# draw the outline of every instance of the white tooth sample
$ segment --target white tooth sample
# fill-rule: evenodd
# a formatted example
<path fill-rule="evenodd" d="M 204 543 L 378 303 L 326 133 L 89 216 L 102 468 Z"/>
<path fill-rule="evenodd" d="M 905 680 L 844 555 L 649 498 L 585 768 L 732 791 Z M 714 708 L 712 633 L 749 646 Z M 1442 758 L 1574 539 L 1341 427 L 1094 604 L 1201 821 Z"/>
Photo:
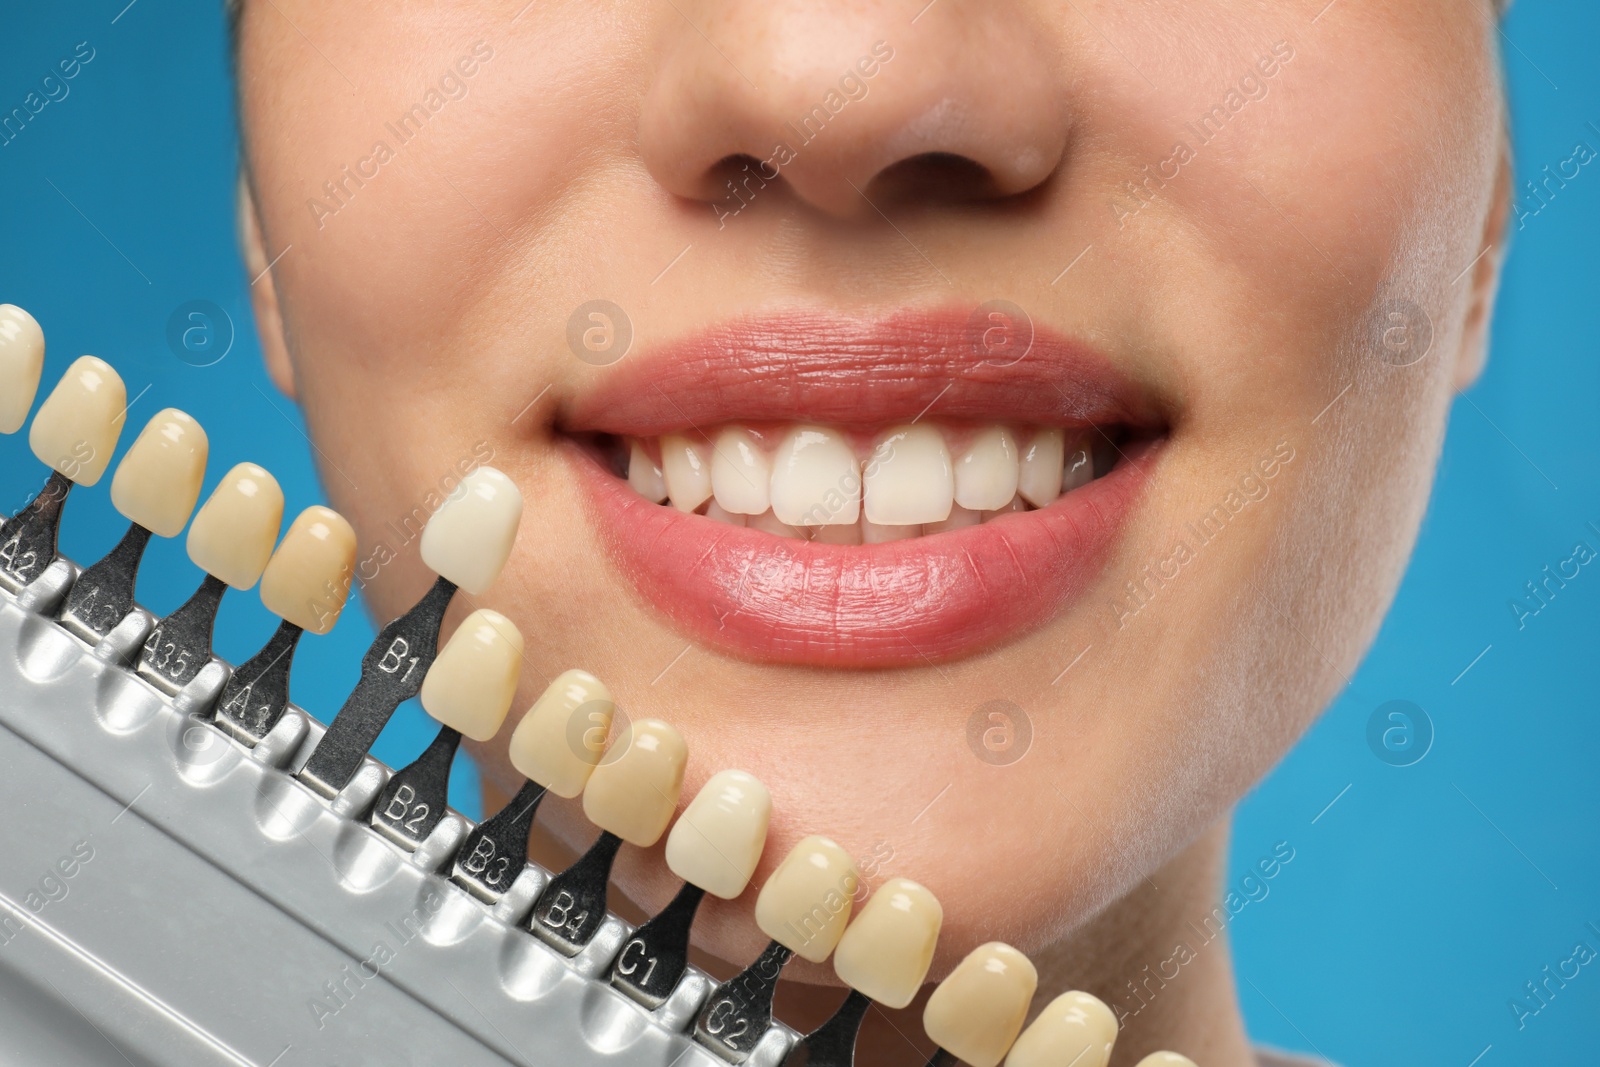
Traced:
<path fill-rule="evenodd" d="M 1065 452 L 1061 489 L 1063 495 L 1093 480 L 1093 464 L 1090 443 L 1087 439 L 1080 439 L 1074 443 L 1073 447 Z"/>
<path fill-rule="evenodd" d="M 758 530 L 784 538 L 806 540 L 806 532 L 778 520 L 770 510 L 761 514 L 749 517 L 746 524 L 749 528 Z"/>
<path fill-rule="evenodd" d="M 774 457 L 771 490 L 772 511 L 778 520 L 792 526 L 812 526 L 854 524 L 860 516 L 861 477 L 854 451 L 843 436 L 828 428 L 800 425 L 791 430 L 782 440 Z"/>
<path fill-rule="evenodd" d="M 161 537 L 176 537 L 188 521 L 198 499 L 208 456 L 208 437 L 197 421 L 179 409 L 169 408 L 158 412 L 146 425 L 118 465 L 111 487 L 112 503 L 124 517 Z"/>
<path fill-rule="evenodd" d="M 566 670 L 551 683 L 517 725 L 509 742 L 509 758 L 514 767 L 526 777 L 547 787 L 551 793 L 570 799 L 580 795 L 604 750 L 615 706 L 608 689 L 595 676 L 580 670 Z"/>
<path fill-rule="evenodd" d="M 1004 943 L 992 942 L 975 948 L 937 987 L 924 1008 L 924 1028 L 937 1045 L 973 1067 L 997 1067 L 1020 1032 L 1037 985 L 1037 971 L 1025 955 Z"/>
<path fill-rule="evenodd" d="M 818 964 L 826 960 L 846 930 L 860 877 L 847 851 L 826 837 L 810 836 L 795 846 L 763 885 L 755 907 L 756 924 L 765 934 L 805 959 Z"/>
<path fill-rule="evenodd" d="M 811 527 L 807 532 L 815 543 L 837 545 L 859 545 L 863 543 L 863 535 L 862 524 L 859 522 L 854 524 Z"/>
<path fill-rule="evenodd" d="M 667 829 L 679 798 L 687 759 L 687 745 L 677 729 L 660 720 L 645 719 L 632 722 L 626 732 L 609 748 L 584 788 L 583 805 L 586 816 L 595 825 L 638 847 L 652 847 Z"/>
<path fill-rule="evenodd" d="M 1023 452 L 1018 481 L 1018 494 L 1037 509 L 1047 506 L 1060 496 L 1063 477 L 1064 445 L 1064 432 L 1059 429 L 1042 429 L 1037 431 Z"/>
<path fill-rule="evenodd" d="M 858 915 L 847 927 L 834 955 L 834 971 L 847 985 L 877 1002 L 893 1009 L 909 1005 L 920 989 L 930 967 L 942 923 L 942 906 L 928 889 L 907 879 L 895 878 L 876 890 Z"/>
<path fill-rule="evenodd" d="M 419 698 L 425 710 L 438 722 L 482 743 L 494 737 L 504 722 L 517 687 L 525 645 L 519 629 L 506 616 L 488 609 L 479 609 L 471 613 L 454 632 L 423 679 Z"/>
<path fill-rule="evenodd" d="M 865 517 L 869 522 L 884 526 L 919 526 L 923 523 L 943 521 L 948 515 L 953 501 L 954 483 L 951 459 L 942 432 L 926 424 L 897 427 L 879 436 L 863 473 Z"/>
<path fill-rule="evenodd" d="M 260 596 L 267 609 L 310 633 L 321 635 L 330 631 L 344 608 L 352 580 L 357 546 L 356 535 L 348 522 L 336 512 L 319 504 L 307 508 L 295 518 L 268 562 L 261 578 Z"/>
<path fill-rule="evenodd" d="M 863 544 L 878 544 L 913 538 L 920 535 L 922 527 L 915 525 L 881 525 L 864 520 L 861 524 L 861 536 Z"/>
<path fill-rule="evenodd" d="M 226 473 L 192 521 L 186 543 L 189 556 L 198 567 L 235 589 L 249 589 L 258 581 L 272 554 L 281 523 L 284 504 L 282 491 L 272 474 L 254 463 L 240 463 Z"/>
<path fill-rule="evenodd" d="M 661 438 L 662 469 L 667 491 L 673 507 L 684 512 L 693 512 L 712 496 L 712 480 L 707 446 L 695 443 L 683 435 L 669 434 Z"/>
<path fill-rule="evenodd" d="M 745 526 L 748 518 L 745 514 L 733 514 L 724 509 L 717 500 L 713 499 L 708 503 L 705 517 L 715 521 L 736 526 Z"/>
<path fill-rule="evenodd" d="M 101 478 L 109 462 L 126 418 L 126 390 L 122 379 L 110 365 L 95 356 L 83 356 L 74 362 L 41 406 L 32 423 L 28 442 L 37 458 L 79 485 L 92 486 Z"/>
<path fill-rule="evenodd" d="M 975 511 L 991 511 L 1005 508 L 1016 494 L 1019 476 L 1019 458 L 1016 442 L 1010 431 L 1002 427 L 993 427 L 978 432 L 954 467 L 954 500 L 961 507 Z"/>
<path fill-rule="evenodd" d="M 983 517 L 982 513 L 957 505 L 952 508 L 950 516 L 943 522 L 925 525 L 922 530 L 923 534 L 934 534 L 981 524 Z"/>
<path fill-rule="evenodd" d="M 495 582 L 508 559 L 522 515 L 523 499 L 513 480 L 494 467 L 481 466 L 470 472 L 428 520 L 419 543 L 422 559 L 429 568 L 470 594 L 482 594 Z"/>
<path fill-rule="evenodd" d="M 635 492 L 652 502 L 658 504 L 664 502 L 668 495 L 665 481 L 661 469 L 655 465 L 640 442 L 636 440 L 631 443 L 627 480 Z"/>
<path fill-rule="evenodd" d="M 719 898 L 732 900 L 743 893 L 760 859 L 766 841 L 771 813 L 771 796 L 766 787 L 750 773 L 740 770 L 724 770 L 710 777 L 673 826 L 664 851 L 668 868 L 677 876 Z"/>
<path fill-rule="evenodd" d="M 1149 1055 L 1140 1060 L 1136 1067 L 1196 1067 L 1195 1063 L 1188 1058 L 1178 1053 L 1167 1051 L 1160 1051 Z"/>
<path fill-rule="evenodd" d="M 45 340 L 43 332 L 36 320 L 22 308 L 9 304 L 0 304 L 0 433 L 9 434 L 16 432 L 24 423 L 37 391 L 41 376 L 45 352 Z"/>
<path fill-rule="evenodd" d="M 1015 1042 L 1005 1060 L 1005 1067 L 1057 1067 L 1069 1063 L 1077 1067 L 1107 1067 L 1118 1031 L 1117 1019 L 1111 1009 L 1096 997 L 1082 991 L 1071 991 L 1058 996 L 1044 1009 Z"/>
<path fill-rule="evenodd" d="M 722 431 L 715 440 L 711 464 L 712 488 L 718 504 L 731 513 L 757 516 L 770 508 L 771 463 L 756 438 L 746 430 L 730 428 Z"/>

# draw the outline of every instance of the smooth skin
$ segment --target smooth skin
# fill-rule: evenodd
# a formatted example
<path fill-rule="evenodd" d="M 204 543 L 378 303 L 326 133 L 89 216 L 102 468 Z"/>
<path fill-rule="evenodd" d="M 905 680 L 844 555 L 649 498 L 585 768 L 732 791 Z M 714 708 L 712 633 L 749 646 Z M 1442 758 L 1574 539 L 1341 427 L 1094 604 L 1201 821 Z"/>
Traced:
<path fill-rule="evenodd" d="M 503 610 L 529 637 L 518 714 L 560 670 L 579 665 L 604 679 L 630 717 L 669 720 L 689 742 L 686 799 L 717 769 L 742 766 L 771 786 L 772 834 L 754 885 L 806 834 L 828 834 L 861 858 L 868 882 L 910 876 L 937 894 L 946 915 L 934 980 L 980 942 L 1004 939 L 1029 953 L 1041 971 L 1039 1004 L 1072 987 L 1112 1001 L 1216 902 L 1232 809 L 1335 697 L 1374 636 L 1406 564 L 1427 499 L 1452 397 L 1481 371 L 1510 183 L 1494 19 L 1488 0 L 1123 3 L 640 0 L 382 4 L 244 0 L 238 69 L 247 165 L 241 207 L 251 274 L 273 264 L 251 293 L 272 378 L 304 407 L 333 505 L 356 525 L 364 558 L 381 539 L 398 558 L 362 574 L 370 610 L 383 620 L 410 606 L 430 576 L 386 526 L 413 511 L 463 461 L 488 451 L 529 502 L 505 575 L 473 604 Z M 853 672 L 741 660 L 699 645 L 646 605 L 609 559 L 561 429 L 565 410 L 613 372 L 574 358 L 565 339 L 571 310 L 598 297 L 625 307 L 641 348 L 742 316 L 796 307 L 873 317 L 908 308 L 972 307 L 999 296 L 1092 345 L 1163 399 L 1169 436 L 1107 564 L 1086 592 L 1022 638 L 952 662 Z M 1173 1047 L 1210 1067 L 1252 1063 L 1226 947 L 1219 938 L 1122 1029 L 1114 1063 Z M 817 103 L 880 41 L 894 52 L 825 130 L 733 217 L 726 158 L 768 158 L 776 130 Z M 1124 589 L 1271 455 L 1294 457 L 1137 612 Z M 966 736 L 972 711 L 997 698 L 1015 703 L 1032 723 L 1031 750 L 1010 766 L 976 759 Z M 742 964 L 765 942 L 750 919 L 753 897 L 707 903 L 696 936 L 713 958 Z M 781 1014 L 802 1028 L 822 1019 L 841 996 L 827 967 L 795 965 Z M 619 893 L 652 912 L 677 889 L 657 850 L 636 850 L 617 867 Z M 920 1002 L 867 1034 L 866 1062 L 921 1064 Z M 1426 313 L 1432 348 L 1409 367 L 1383 358 L 1390 299 Z M 593 838 L 575 802 L 547 804 L 550 863 Z M 498 741 L 477 748 L 493 808 L 519 783 Z M 404 144 L 388 126 L 443 83 L 439 106 Z M 1191 126 L 1220 104 L 1228 116 L 1203 144 Z"/>

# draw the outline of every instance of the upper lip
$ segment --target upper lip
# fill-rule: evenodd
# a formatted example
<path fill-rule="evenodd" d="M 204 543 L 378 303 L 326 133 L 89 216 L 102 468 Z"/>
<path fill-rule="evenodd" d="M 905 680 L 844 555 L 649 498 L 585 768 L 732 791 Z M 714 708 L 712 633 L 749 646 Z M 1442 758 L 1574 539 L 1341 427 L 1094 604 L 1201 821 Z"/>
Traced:
<path fill-rule="evenodd" d="M 874 320 L 809 311 L 735 320 L 624 358 L 596 388 L 583 390 L 557 417 L 562 430 L 644 437 L 731 421 L 803 421 L 865 427 L 932 417 L 1066 426 L 1121 425 L 1156 430 L 1165 421 L 1157 395 L 1086 344 L 1033 322 L 1028 348 L 986 349 L 968 310 L 908 310 Z"/>

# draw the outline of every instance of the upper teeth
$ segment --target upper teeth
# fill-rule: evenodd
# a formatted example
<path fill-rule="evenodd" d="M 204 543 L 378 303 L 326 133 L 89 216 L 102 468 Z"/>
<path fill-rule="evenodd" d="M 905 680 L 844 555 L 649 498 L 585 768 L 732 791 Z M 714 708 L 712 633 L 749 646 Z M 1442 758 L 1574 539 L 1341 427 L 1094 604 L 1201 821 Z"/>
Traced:
<path fill-rule="evenodd" d="M 997 425 L 969 431 L 921 423 L 891 427 L 871 438 L 856 439 L 836 428 L 802 424 L 767 432 L 734 425 L 709 434 L 666 434 L 656 442 L 630 440 L 627 479 L 635 491 L 655 503 L 667 502 L 685 512 L 702 511 L 713 519 L 791 537 L 810 537 L 831 544 L 875 543 L 973 525 L 1009 511 L 1045 506 L 1106 470 L 1096 468 L 1088 434 L 1051 427 L 1014 429 Z"/>

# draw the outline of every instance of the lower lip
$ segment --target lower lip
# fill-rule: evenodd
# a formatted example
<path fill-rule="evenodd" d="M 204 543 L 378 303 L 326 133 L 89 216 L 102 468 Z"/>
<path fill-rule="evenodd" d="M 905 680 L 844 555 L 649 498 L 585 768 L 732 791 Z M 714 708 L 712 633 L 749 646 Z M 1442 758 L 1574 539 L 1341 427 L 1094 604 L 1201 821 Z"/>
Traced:
<path fill-rule="evenodd" d="M 1144 483 L 1158 446 L 1149 445 L 1104 476 L 1067 494 L 1048 507 L 941 534 L 876 545 L 833 546 L 788 539 L 719 522 L 646 501 L 570 440 L 568 451 L 596 511 L 602 539 L 613 559 L 653 607 L 704 643 L 737 656 L 766 662 L 835 667 L 899 667 L 949 660 L 1006 642 L 1048 621 L 1076 600 L 1100 569 Z"/>

